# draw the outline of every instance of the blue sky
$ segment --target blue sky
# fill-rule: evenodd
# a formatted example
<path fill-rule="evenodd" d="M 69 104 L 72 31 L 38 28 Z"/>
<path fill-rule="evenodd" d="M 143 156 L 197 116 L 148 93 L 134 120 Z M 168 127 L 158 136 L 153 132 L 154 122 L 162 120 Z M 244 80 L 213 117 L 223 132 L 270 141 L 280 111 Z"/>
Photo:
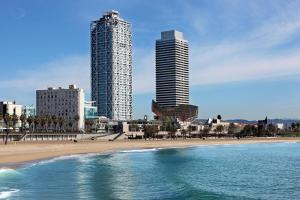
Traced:
<path fill-rule="evenodd" d="M 199 118 L 213 117 L 220 113 L 226 119 L 235 118 L 260 119 L 266 116 L 273 118 L 300 118 L 300 1 L 278 0 L 254 0 L 250 1 L 238 0 L 154 0 L 150 1 L 142 0 L 55 0 L 51 1 L 31 0 L 1 0 L 0 5 L 0 66 L 2 74 L 0 81 L 0 100 L 15 100 L 22 104 L 35 104 L 35 90 L 45 88 L 49 86 L 66 86 L 73 83 L 85 89 L 87 101 L 90 97 L 90 78 L 89 50 L 90 46 L 89 29 L 90 22 L 99 18 L 106 11 L 113 9 L 118 10 L 123 18 L 132 23 L 133 39 L 133 69 L 134 115 L 137 119 L 145 114 L 151 115 L 151 99 L 155 98 L 155 74 L 154 50 L 155 40 L 159 38 L 162 30 L 176 29 L 183 32 L 190 45 L 190 95 L 191 103 L 199 106 Z"/>

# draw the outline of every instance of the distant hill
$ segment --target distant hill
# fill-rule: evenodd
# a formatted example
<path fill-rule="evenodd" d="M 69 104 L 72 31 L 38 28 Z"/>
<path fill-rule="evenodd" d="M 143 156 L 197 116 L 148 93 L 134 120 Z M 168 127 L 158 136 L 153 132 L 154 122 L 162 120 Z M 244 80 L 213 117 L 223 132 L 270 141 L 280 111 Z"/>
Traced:
<path fill-rule="evenodd" d="M 300 123 L 300 120 L 298 119 L 268 119 L 268 122 L 275 123 L 282 123 L 288 126 L 289 126 L 293 123 Z M 231 123 L 235 123 L 252 124 L 256 124 L 257 122 L 257 120 L 253 120 L 237 119 L 231 119 L 227 120 L 224 120 Z M 197 119 L 193 122 L 199 123 L 203 123 L 207 122 L 207 119 Z"/>
<path fill-rule="evenodd" d="M 293 123 L 300 123 L 300 120 L 296 119 L 268 119 L 268 122 L 273 123 L 282 123 L 288 126 L 289 126 Z M 229 119 L 231 120 L 226 120 L 224 121 L 231 122 L 239 123 L 250 124 L 254 124 L 258 121 L 252 120 L 236 119 Z"/>

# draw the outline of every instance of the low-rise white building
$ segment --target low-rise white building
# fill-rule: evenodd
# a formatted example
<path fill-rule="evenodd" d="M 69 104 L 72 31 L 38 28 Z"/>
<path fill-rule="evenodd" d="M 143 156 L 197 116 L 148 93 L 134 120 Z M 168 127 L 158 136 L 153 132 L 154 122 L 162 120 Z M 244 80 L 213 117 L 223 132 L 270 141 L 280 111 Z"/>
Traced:
<path fill-rule="evenodd" d="M 2 116 L 2 118 L 4 118 L 4 116 L 8 114 L 9 115 L 15 115 L 19 118 L 22 114 L 22 105 L 18 105 L 14 100 L 13 102 L 7 101 L 3 101 L 1 102 L 0 103 L 0 116 Z M 4 119 L 3 119 L 0 122 L 0 132 L 4 130 L 5 125 L 4 123 Z M 15 128 L 19 128 L 21 125 L 20 119 L 19 121 L 15 124 Z"/>
<path fill-rule="evenodd" d="M 22 114 L 22 105 L 17 105 L 15 101 L 13 102 L 7 101 L 3 101 L 1 102 L 0 103 L 0 115 L 4 117 L 7 114 L 12 115 L 14 114 L 18 116 L 19 118 Z"/>
<path fill-rule="evenodd" d="M 84 93 L 83 89 L 76 88 L 76 85 L 69 85 L 69 89 L 64 89 L 60 87 L 57 89 L 51 87 L 46 90 L 36 90 L 36 116 L 50 116 L 63 117 L 67 121 L 73 120 L 76 125 L 76 127 L 80 130 L 84 129 Z M 77 122 L 76 119 L 78 116 L 79 120 Z"/>

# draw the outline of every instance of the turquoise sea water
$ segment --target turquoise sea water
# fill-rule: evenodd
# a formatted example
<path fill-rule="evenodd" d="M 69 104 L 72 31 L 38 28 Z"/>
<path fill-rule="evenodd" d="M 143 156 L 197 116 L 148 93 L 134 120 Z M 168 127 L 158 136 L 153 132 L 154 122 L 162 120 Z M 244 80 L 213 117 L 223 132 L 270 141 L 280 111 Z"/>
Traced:
<path fill-rule="evenodd" d="M 50 199 L 58 200 L 63 199 L 101 199 L 105 200 L 114 199 L 168 199 L 172 200 L 181 199 L 217 199 L 223 200 L 250 199 L 268 199 L 272 200 L 291 199 L 300 199 L 300 143 L 275 143 L 272 144 L 219 145 L 202 147 L 184 148 L 135 150 L 102 155 L 78 155 L 61 157 L 25 166 L 16 170 L 0 170 L 0 199 L 21 199 L 30 200 L 41 199 L 45 200 Z"/>

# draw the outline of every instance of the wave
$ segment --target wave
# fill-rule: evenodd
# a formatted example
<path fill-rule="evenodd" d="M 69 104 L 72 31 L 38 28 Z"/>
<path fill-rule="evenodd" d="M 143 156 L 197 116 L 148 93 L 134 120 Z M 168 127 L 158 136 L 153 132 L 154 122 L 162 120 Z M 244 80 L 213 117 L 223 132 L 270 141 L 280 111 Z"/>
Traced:
<path fill-rule="evenodd" d="M 150 152 L 162 150 L 173 149 L 181 149 L 192 148 L 197 147 L 193 145 L 191 146 L 185 146 L 165 147 L 150 148 L 138 149 L 125 150 L 117 151 L 118 154 L 118 152 L 121 153 L 135 153 Z M 204 146 L 203 144 L 202 146 Z"/>
<path fill-rule="evenodd" d="M 0 199 L 6 199 L 10 197 L 14 194 L 20 191 L 17 189 L 11 189 L 7 191 L 0 191 Z"/>
<path fill-rule="evenodd" d="M 65 160 L 74 159 L 78 160 L 79 162 L 86 163 L 92 160 L 91 159 L 91 158 L 102 154 L 98 153 L 88 153 L 86 154 L 76 154 L 70 155 L 60 156 L 45 160 L 38 161 L 33 163 L 31 163 L 26 167 L 32 167 L 38 165 L 43 165 Z"/>
<path fill-rule="evenodd" d="M 147 148 L 145 149 L 138 149 L 126 150 L 118 151 L 121 153 L 135 153 L 150 152 L 157 151 L 161 148 Z"/>
<path fill-rule="evenodd" d="M 19 173 L 15 170 L 10 168 L 7 168 L 3 167 L 5 168 L 0 168 L 0 178 L 1 176 L 10 175 L 16 174 Z"/>

